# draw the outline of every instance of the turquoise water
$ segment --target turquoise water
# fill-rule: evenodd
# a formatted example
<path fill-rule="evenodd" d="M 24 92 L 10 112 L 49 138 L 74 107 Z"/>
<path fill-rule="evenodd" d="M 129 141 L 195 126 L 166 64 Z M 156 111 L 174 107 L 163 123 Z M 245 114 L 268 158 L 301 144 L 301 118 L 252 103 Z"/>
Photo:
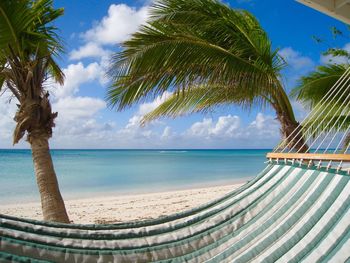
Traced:
<path fill-rule="evenodd" d="M 130 150 L 52 150 L 52 155 L 62 194 L 67 198 L 76 198 L 115 193 L 128 193 L 153 192 L 177 189 L 226 184 L 249 180 L 265 167 L 265 155 L 269 150 Z M 0 150 L 0 203 L 39 201 L 39 197 L 34 175 L 31 154 L 30 150 Z"/>

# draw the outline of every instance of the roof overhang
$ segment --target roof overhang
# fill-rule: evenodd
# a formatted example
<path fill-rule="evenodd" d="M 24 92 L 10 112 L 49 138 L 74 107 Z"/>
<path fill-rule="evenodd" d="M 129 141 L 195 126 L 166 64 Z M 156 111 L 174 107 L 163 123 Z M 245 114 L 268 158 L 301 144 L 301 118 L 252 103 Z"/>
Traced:
<path fill-rule="evenodd" d="M 299 2 L 312 8 L 324 13 L 337 19 L 347 24 L 350 24 L 350 0 L 296 0 Z"/>

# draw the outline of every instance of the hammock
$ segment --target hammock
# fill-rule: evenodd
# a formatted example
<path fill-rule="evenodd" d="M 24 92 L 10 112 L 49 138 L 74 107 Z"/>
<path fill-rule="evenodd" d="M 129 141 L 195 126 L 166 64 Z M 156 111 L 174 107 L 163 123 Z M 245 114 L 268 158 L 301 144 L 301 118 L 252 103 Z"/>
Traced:
<path fill-rule="evenodd" d="M 58 224 L 22 219 L 1 215 L 0 258 L 26 262 L 27 258 L 63 262 L 147 262 L 151 261 L 172 262 L 233 262 L 277 262 L 312 262 L 321 261 L 344 262 L 350 257 L 350 196 L 350 178 L 345 171 L 338 172 L 334 170 L 318 169 L 281 164 L 270 164 L 262 173 L 239 189 L 214 202 L 190 211 L 155 220 L 113 225 L 74 225 Z"/>
<path fill-rule="evenodd" d="M 273 153 L 268 154 L 269 164 L 257 177 L 240 188 L 215 201 L 188 211 L 153 220 L 105 225 L 92 225 L 62 224 L 22 219 L 0 214 L 0 261 L 37 262 L 148 262 L 152 261 L 165 262 L 350 262 L 350 178 L 349 171 L 342 168 L 343 162 L 350 161 L 348 151 L 350 146 L 341 147 L 350 128 L 344 130 L 341 126 L 346 122 L 337 125 L 336 131 L 331 127 L 324 129 L 326 132 L 316 136 L 315 130 L 307 130 L 311 121 L 322 123 L 326 119 L 331 107 L 338 104 L 331 100 L 335 97 L 348 104 L 335 108 L 341 111 L 336 116 L 349 116 L 350 92 L 350 70 L 349 68 L 320 103 L 305 119 L 301 124 L 305 129 L 297 129 L 286 139 L 303 140 L 313 152 L 301 154 L 299 150 L 288 146 L 287 140 L 278 146 Z M 334 148 L 334 138 L 340 141 Z M 319 141 L 317 149 L 311 148 Z M 307 136 L 300 137 L 301 132 Z M 343 95 L 338 96 L 335 92 Z"/>

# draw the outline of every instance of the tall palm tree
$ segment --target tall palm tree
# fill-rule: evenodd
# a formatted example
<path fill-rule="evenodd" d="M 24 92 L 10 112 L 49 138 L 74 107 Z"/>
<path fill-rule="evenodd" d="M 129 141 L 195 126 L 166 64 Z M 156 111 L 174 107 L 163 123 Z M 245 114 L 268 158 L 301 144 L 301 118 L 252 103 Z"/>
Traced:
<path fill-rule="evenodd" d="M 48 141 L 52 134 L 52 130 L 57 113 L 52 112 L 48 93 L 45 84 L 48 79 L 62 84 L 64 80 L 64 75 L 54 59 L 62 50 L 61 40 L 56 33 L 57 29 L 51 24 L 54 20 L 63 14 L 63 9 L 53 9 L 53 0 L 22 0 L 18 1 L 8 0 L 1 0 L 0 5 L 0 88 L 7 89 L 11 92 L 18 102 L 18 109 L 14 119 L 17 124 L 13 136 L 14 145 L 27 133 L 27 140 L 31 146 L 35 172 L 40 194 L 44 220 L 69 223 L 69 221 L 63 200 L 61 196 L 49 149 Z"/>
<path fill-rule="evenodd" d="M 124 50 L 113 55 L 109 74 L 113 82 L 108 91 L 107 99 L 112 107 L 116 107 L 120 110 L 137 102 L 162 94 L 165 90 L 172 91 L 173 95 L 162 105 L 149 115 L 147 119 L 155 118 L 163 115 L 175 117 L 180 114 L 196 111 L 205 111 L 219 105 L 235 103 L 249 109 L 253 106 L 271 106 L 276 112 L 277 117 L 281 124 L 281 130 L 283 137 L 288 137 L 298 126 L 288 97 L 280 80 L 280 72 L 285 65 L 284 61 L 278 54 L 278 50 L 273 50 L 269 38 L 254 16 L 246 11 L 233 9 L 216 0 L 160 0 L 152 5 L 149 22 L 132 35 L 131 39 L 123 43 Z M 294 145 L 307 151 L 302 139 L 288 140 L 289 146 Z"/>
<path fill-rule="evenodd" d="M 311 109 L 317 108 L 319 112 L 324 111 L 323 122 L 318 121 L 319 115 L 311 115 L 303 128 L 305 135 L 315 137 L 324 132 L 338 131 L 343 132 L 348 132 L 343 143 L 344 150 L 350 143 L 350 134 L 349 130 L 350 124 L 350 117 L 348 116 L 350 111 L 350 100 L 349 96 L 350 90 L 350 81 L 349 76 L 341 81 L 338 80 L 342 77 L 349 66 L 349 64 L 327 64 L 318 67 L 307 75 L 300 78 L 298 86 L 291 91 L 291 96 L 294 97 L 307 107 Z M 339 87 L 334 92 L 330 91 L 338 81 Z M 322 101 L 322 109 L 317 105 Z M 322 100 L 326 96 L 330 99 Z"/>

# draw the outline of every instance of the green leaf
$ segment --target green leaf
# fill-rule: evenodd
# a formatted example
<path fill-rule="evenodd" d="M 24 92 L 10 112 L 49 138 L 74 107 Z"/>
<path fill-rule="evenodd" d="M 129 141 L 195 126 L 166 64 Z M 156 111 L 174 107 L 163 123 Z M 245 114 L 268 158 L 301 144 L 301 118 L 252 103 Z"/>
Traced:
<path fill-rule="evenodd" d="M 21 105 L 23 98 L 39 101 L 46 95 L 45 89 L 47 84 L 46 79 L 53 79 L 62 84 L 64 80 L 64 75 L 55 60 L 63 50 L 63 45 L 61 39 L 57 33 L 57 29 L 52 23 L 63 14 L 63 9 L 55 9 L 53 6 L 53 0 L 22 0 L 18 1 L 8 0 L 1 0 L 0 6 L 0 89 L 5 81 L 8 88 L 15 96 Z M 20 122 L 17 125 L 14 135 L 14 141 L 16 144 L 30 126 L 26 124 L 28 122 Z"/>
<path fill-rule="evenodd" d="M 153 112 L 145 117 L 145 121 L 161 116 L 175 116 L 191 112 L 211 110 L 217 106 L 234 104 L 239 105 L 248 110 L 254 105 L 261 107 L 270 106 L 274 108 L 280 119 L 292 124 L 296 122 L 290 102 L 280 81 L 280 73 L 286 63 L 272 47 L 270 39 L 255 17 L 247 11 L 231 8 L 220 1 L 214 0 L 161 0 L 153 3 L 150 9 L 150 19 L 127 41 L 123 42 L 123 51 L 113 54 L 108 74 L 112 83 L 107 92 L 107 100 L 110 106 L 121 110 L 134 104 L 154 98 L 169 90 L 175 94 Z"/>
<path fill-rule="evenodd" d="M 349 65 L 329 64 L 323 66 L 319 66 L 316 70 L 301 78 L 297 87 L 292 90 L 291 95 L 307 107 L 316 111 L 320 114 L 312 114 L 307 118 L 303 124 L 304 135 L 315 137 L 324 132 L 336 132 L 346 131 L 350 125 L 350 118 L 347 113 L 350 112 L 350 99 L 348 95 L 350 92 L 350 77 L 345 77 L 342 81 L 338 81 L 344 74 Z M 332 88 L 338 82 L 337 89 Z"/>
<path fill-rule="evenodd" d="M 113 83 L 108 91 L 107 100 L 112 107 L 116 107 L 120 110 L 137 102 L 153 98 L 166 90 L 178 91 L 198 86 L 234 88 L 247 95 L 247 101 L 253 101 L 253 96 L 262 96 L 259 100 L 268 97 L 281 98 L 284 91 L 281 87 L 278 79 L 280 70 L 284 67 L 285 63 L 278 55 L 277 50 L 273 50 L 269 38 L 253 15 L 245 11 L 232 9 L 218 1 L 208 0 L 194 0 L 190 1 L 180 0 L 166 0 L 155 2 L 150 11 L 151 18 L 145 26 L 141 27 L 139 31 L 133 34 L 131 39 L 123 43 L 124 50 L 115 54 L 112 58 L 112 63 L 108 73 Z M 293 115 L 290 109 L 286 110 Z"/>

